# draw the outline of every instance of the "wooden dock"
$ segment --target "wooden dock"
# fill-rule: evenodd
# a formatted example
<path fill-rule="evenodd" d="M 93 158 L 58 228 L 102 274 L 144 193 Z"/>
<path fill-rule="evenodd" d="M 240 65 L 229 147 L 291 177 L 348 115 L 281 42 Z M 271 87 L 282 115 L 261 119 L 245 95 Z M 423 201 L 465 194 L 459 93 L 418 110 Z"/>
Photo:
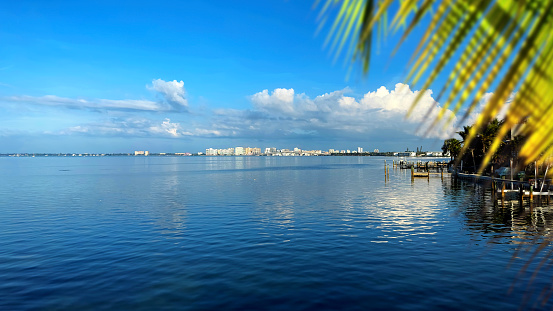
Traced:
<path fill-rule="evenodd" d="M 413 172 L 412 175 L 412 177 L 424 177 L 428 178 L 430 174 L 429 172 Z"/>
<path fill-rule="evenodd" d="M 393 161 L 393 166 L 402 169 L 409 169 L 413 168 L 419 171 L 431 171 L 440 172 L 447 169 L 450 161 L 407 161 L 401 160 L 399 161 Z"/>
<path fill-rule="evenodd" d="M 428 161 L 426 162 L 421 161 L 417 162 L 397 161 L 393 160 L 392 165 L 394 168 L 407 169 L 411 169 L 411 179 L 414 180 L 414 178 L 428 178 L 432 175 L 439 175 L 443 178 L 444 173 L 449 174 L 447 169 L 449 162 Z M 386 163 L 386 160 L 384 160 L 384 166 L 385 180 L 388 181 L 390 176 L 389 171 L 389 167 Z"/>
<path fill-rule="evenodd" d="M 502 201 L 517 200 L 522 203 L 526 198 L 529 202 L 533 202 L 536 197 L 537 201 L 550 203 L 552 191 L 551 190 L 551 184 L 546 180 L 544 184 L 543 180 L 536 183 L 534 182 L 512 180 L 474 174 L 458 173 L 453 174 L 456 178 L 473 181 L 473 182 L 487 184 L 491 187 L 493 200 L 497 199 Z"/>

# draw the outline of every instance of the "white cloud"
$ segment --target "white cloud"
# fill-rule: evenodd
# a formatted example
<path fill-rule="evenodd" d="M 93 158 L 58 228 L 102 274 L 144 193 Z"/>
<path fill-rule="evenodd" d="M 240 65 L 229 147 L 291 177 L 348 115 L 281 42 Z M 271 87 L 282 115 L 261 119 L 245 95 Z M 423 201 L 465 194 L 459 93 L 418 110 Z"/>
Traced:
<path fill-rule="evenodd" d="M 159 93 L 164 99 L 168 104 L 176 110 L 188 110 L 188 102 L 186 97 L 186 93 L 184 87 L 184 82 L 182 81 L 179 82 L 175 80 L 171 81 L 165 81 L 160 79 L 156 79 L 152 81 L 152 85 L 147 87 L 148 89 L 153 90 Z"/>
<path fill-rule="evenodd" d="M 63 107 L 73 109 L 111 110 L 127 110 L 150 111 L 158 111 L 162 109 L 158 103 L 147 100 L 121 100 L 99 99 L 90 101 L 83 99 L 77 99 L 60 97 L 52 95 L 48 95 L 39 97 L 27 96 L 14 96 L 2 98 L 6 101 L 33 104 L 56 107 Z"/>
<path fill-rule="evenodd" d="M 180 124 L 176 123 L 171 123 L 169 119 L 166 119 L 160 122 L 142 118 L 125 118 L 121 119 L 117 118 L 113 118 L 108 120 L 92 123 L 75 126 L 61 132 L 63 134 L 76 134 L 104 135 L 127 136 L 158 136 L 173 137 L 181 135 L 180 128 Z"/>
<path fill-rule="evenodd" d="M 254 107 L 259 111 L 264 112 L 268 119 L 277 119 L 279 123 L 272 126 L 265 121 L 263 126 L 268 129 L 282 127 L 282 130 L 313 133 L 319 131 L 337 130 L 360 133 L 367 133 L 389 129 L 432 138 L 447 138 L 454 127 L 449 127 L 444 131 L 440 125 L 428 131 L 422 129 L 415 133 L 420 124 L 429 120 L 433 120 L 442 108 L 433 100 L 431 91 L 424 92 L 409 119 L 405 119 L 405 115 L 420 92 L 410 90 L 408 85 L 397 83 L 394 90 L 388 90 L 383 86 L 373 92 L 369 92 L 359 99 L 345 95 L 349 90 L 347 89 L 324 94 L 311 99 L 304 94 L 295 94 L 293 89 L 275 89 L 270 95 L 268 90 L 264 90 L 250 97 Z M 255 122 L 248 126 L 255 129 Z M 446 115 L 450 115 L 452 111 L 445 111 Z"/>
<path fill-rule="evenodd" d="M 269 112 L 281 113 L 286 114 L 295 114 L 296 110 L 294 106 L 294 90 L 292 89 L 276 88 L 269 96 L 268 90 L 264 90 L 251 96 L 251 100 L 256 108 Z"/>
<path fill-rule="evenodd" d="M 170 119 L 166 118 L 162 123 L 158 125 L 154 125 L 149 128 L 150 132 L 154 134 L 168 135 L 173 137 L 177 137 L 185 135 L 190 135 L 190 133 L 184 132 L 182 129 L 181 125 L 178 123 L 171 123 Z"/>
<path fill-rule="evenodd" d="M 164 81 L 160 79 L 154 79 L 151 86 L 146 87 L 160 94 L 163 101 L 156 101 L 141 99 L 124 99 L 120 100 L 108 99 L 96 99 L 90 100 L 79 98 L 69 98 L 52 95 L 38 96 L 39 97 L 25 95 L 19 96 L 13 96 L 0 98 L 3 101 L 15 103 L 21 103 L 54 107 L 60 107 L 72 109 L 83 109 L 105 111 L 113 110 L 134 111 L 159 111 L 164 112 L 187 111 L 188 107 L 183 81 Z"/>
<path fill-rule="evenodd" d="M 292 138 L 371 141 L 409 140 L 418 137 L 441 139 L 449 138 L 456 129 L 451 125 L 445 128 L 437 126 L 428 131 L 424 127 L 420 130 L 421 124 L 428 125 L 438 114 L 442 108 L 433 98 L 431 89 L 422 93 L 410 89 L 408 85 L 397 83 L 394 89 L 389 90 L 383 86 L 374 91 L 358 96 L 349 96 L 353 92 L 348 88 L 323 94 L 312 98 L 303 93 L 298 93 L 293 89 L 278 88 L 272 91 L 263 90 L 250 96 L 251 108 L 246 110 L 232 109 L 217 109 L 205 116 L 196 116 L 187 123 L 173 121 L 169 119 L 153 120 L 142 118 L 113 118 L 106 121 L 76 126 L 64 132 L 90 135 L 146 136 L 180 138 L 185 137 L 223 137 L 253 139 L 283 139 Z M 164 96 L 185 108 L 186 99 L 182 82 L 154 80 L 150 88 L 158 92 Z M 421 96 L 417 106 L 413 111 L 410 118 L 405 117 L 417 95 Z M 101 102 L 104 107 L 109 104 L 123 106 L 121 103 Z M 445 110 L 446 116 L 451 116 L 451 111 Z M 143 109 L 150 106 L 144 104 Z"/>
<path fill-rule="evenodd" d="M 471 125 L 475 123 L 480 113 L 484 108 L 487 103 L 489 102 L 493 95 L 493 91 L 485 94 L 479 101 L 477 105 L 473 111 L 469 114 L 464 122 L 464 125 Z M 500 120 L 505 119 L 506 116 L 511 103 L 515 97 L 515 93 L 511 93 L 506 102 L 502 107 L 497 114 L 496 118 Z"/>
<path fill-rule="evenodd" d="M 180 122 L 173 122 L 168 118 L 161 120 L 153 120 L 145 118 L 140 118 L 131 117 L 127 118 L 112 118 L 107 120 L 74 126 L 58 133 L 65 135 L 76 134 L 114 136 L 156 137 L 174 138 L 193 137 L 217 137 L 222 136 L 221 131 L 192 126 L 188 129 L 185 129 Z"/>

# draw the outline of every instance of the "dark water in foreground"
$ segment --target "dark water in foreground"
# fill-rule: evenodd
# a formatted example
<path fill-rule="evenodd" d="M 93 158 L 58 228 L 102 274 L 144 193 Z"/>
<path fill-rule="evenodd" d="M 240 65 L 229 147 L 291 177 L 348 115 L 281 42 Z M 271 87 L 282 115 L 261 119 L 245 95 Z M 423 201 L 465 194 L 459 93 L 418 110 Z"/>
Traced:
<path fill-rule="evenodd" d="M 552 309 L 553 303 L 539 304 L 541 291 L 552 283 L 549 258 L 534 279 L 532 273 L 550 249 L 541 250 L 532 262 L 528 251 L 550 230 L 553 218 L 549 207 L 519 209 L 517 205 L 494 206 L 489 195 L 480 187 L 451 180 L 449 176 L 411 181 L 407 171 L 391 171 L 390 181 L 384 182 L 383 157 L 129 157 L 105 158 L 0 158 L 0 310 L 164 310 L 233 310 L 256 309 L 293 310 L 425 310 L 438 309 L 483 310 Z M 520 270 L 530 261 L 528 271 Z"/>

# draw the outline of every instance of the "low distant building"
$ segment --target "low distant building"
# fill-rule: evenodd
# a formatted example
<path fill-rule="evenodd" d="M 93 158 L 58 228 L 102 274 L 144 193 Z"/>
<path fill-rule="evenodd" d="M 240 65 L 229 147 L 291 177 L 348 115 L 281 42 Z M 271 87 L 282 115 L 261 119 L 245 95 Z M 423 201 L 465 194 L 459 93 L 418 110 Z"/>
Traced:
<path fill-rule="evenodd" d="M 135 151 L 134 154 L 135 156 L 142 155 L 147 156 L 149 155 L 149 151 Z"/>
<path fill-rule="evenodd" d="M 403 157 L 416 157 L 416 152 L 400 152 L 399 151 L 398 156 Z"/>
<path fill-rule="evenodd" d="M 443 156 L 443 153 L 441 152 L 427 152 L 426 155 L 429 156 L 435 157 L 439 157 Z"/>

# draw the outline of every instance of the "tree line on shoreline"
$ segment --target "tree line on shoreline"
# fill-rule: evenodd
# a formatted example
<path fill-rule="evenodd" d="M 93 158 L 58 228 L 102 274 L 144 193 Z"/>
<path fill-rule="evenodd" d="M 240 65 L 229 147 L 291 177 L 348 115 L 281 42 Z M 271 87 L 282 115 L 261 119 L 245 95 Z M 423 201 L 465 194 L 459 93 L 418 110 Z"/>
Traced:
<path fill-rule="evenodd" d="M 479 130 L 474 138 L 468 142 L 470 144 L 466 146 L 468 136 L 474 125 L 464 126 L 462 130 L 456 133 L 461 137 L 461 140 L 454 138 L 446 139 L 441 147 L 444 156 L 449 154 L 452 163 L 458 167 L 462 166 L 462 170 L 467 172 L 474 173 L 481 169 L 484 162 L 484 158 L 505 122 L 505 120 L 499 120 L 495 118 Z M 533 165 L 522 167 L 522 161 L 520 161 L 518 155 L 521 147 L 525 141 L 525 137 L 521 135 L 515 135 L 514 131 L 508 131 L 501 140 L 499 147 L 492 157 L 491 162 L 485 164 L 483 171 L 484 175 L 492 175 L 495 169 L 502 167 L 512 167 L 515 171 L 526 170 L 533 170 Z"/>

